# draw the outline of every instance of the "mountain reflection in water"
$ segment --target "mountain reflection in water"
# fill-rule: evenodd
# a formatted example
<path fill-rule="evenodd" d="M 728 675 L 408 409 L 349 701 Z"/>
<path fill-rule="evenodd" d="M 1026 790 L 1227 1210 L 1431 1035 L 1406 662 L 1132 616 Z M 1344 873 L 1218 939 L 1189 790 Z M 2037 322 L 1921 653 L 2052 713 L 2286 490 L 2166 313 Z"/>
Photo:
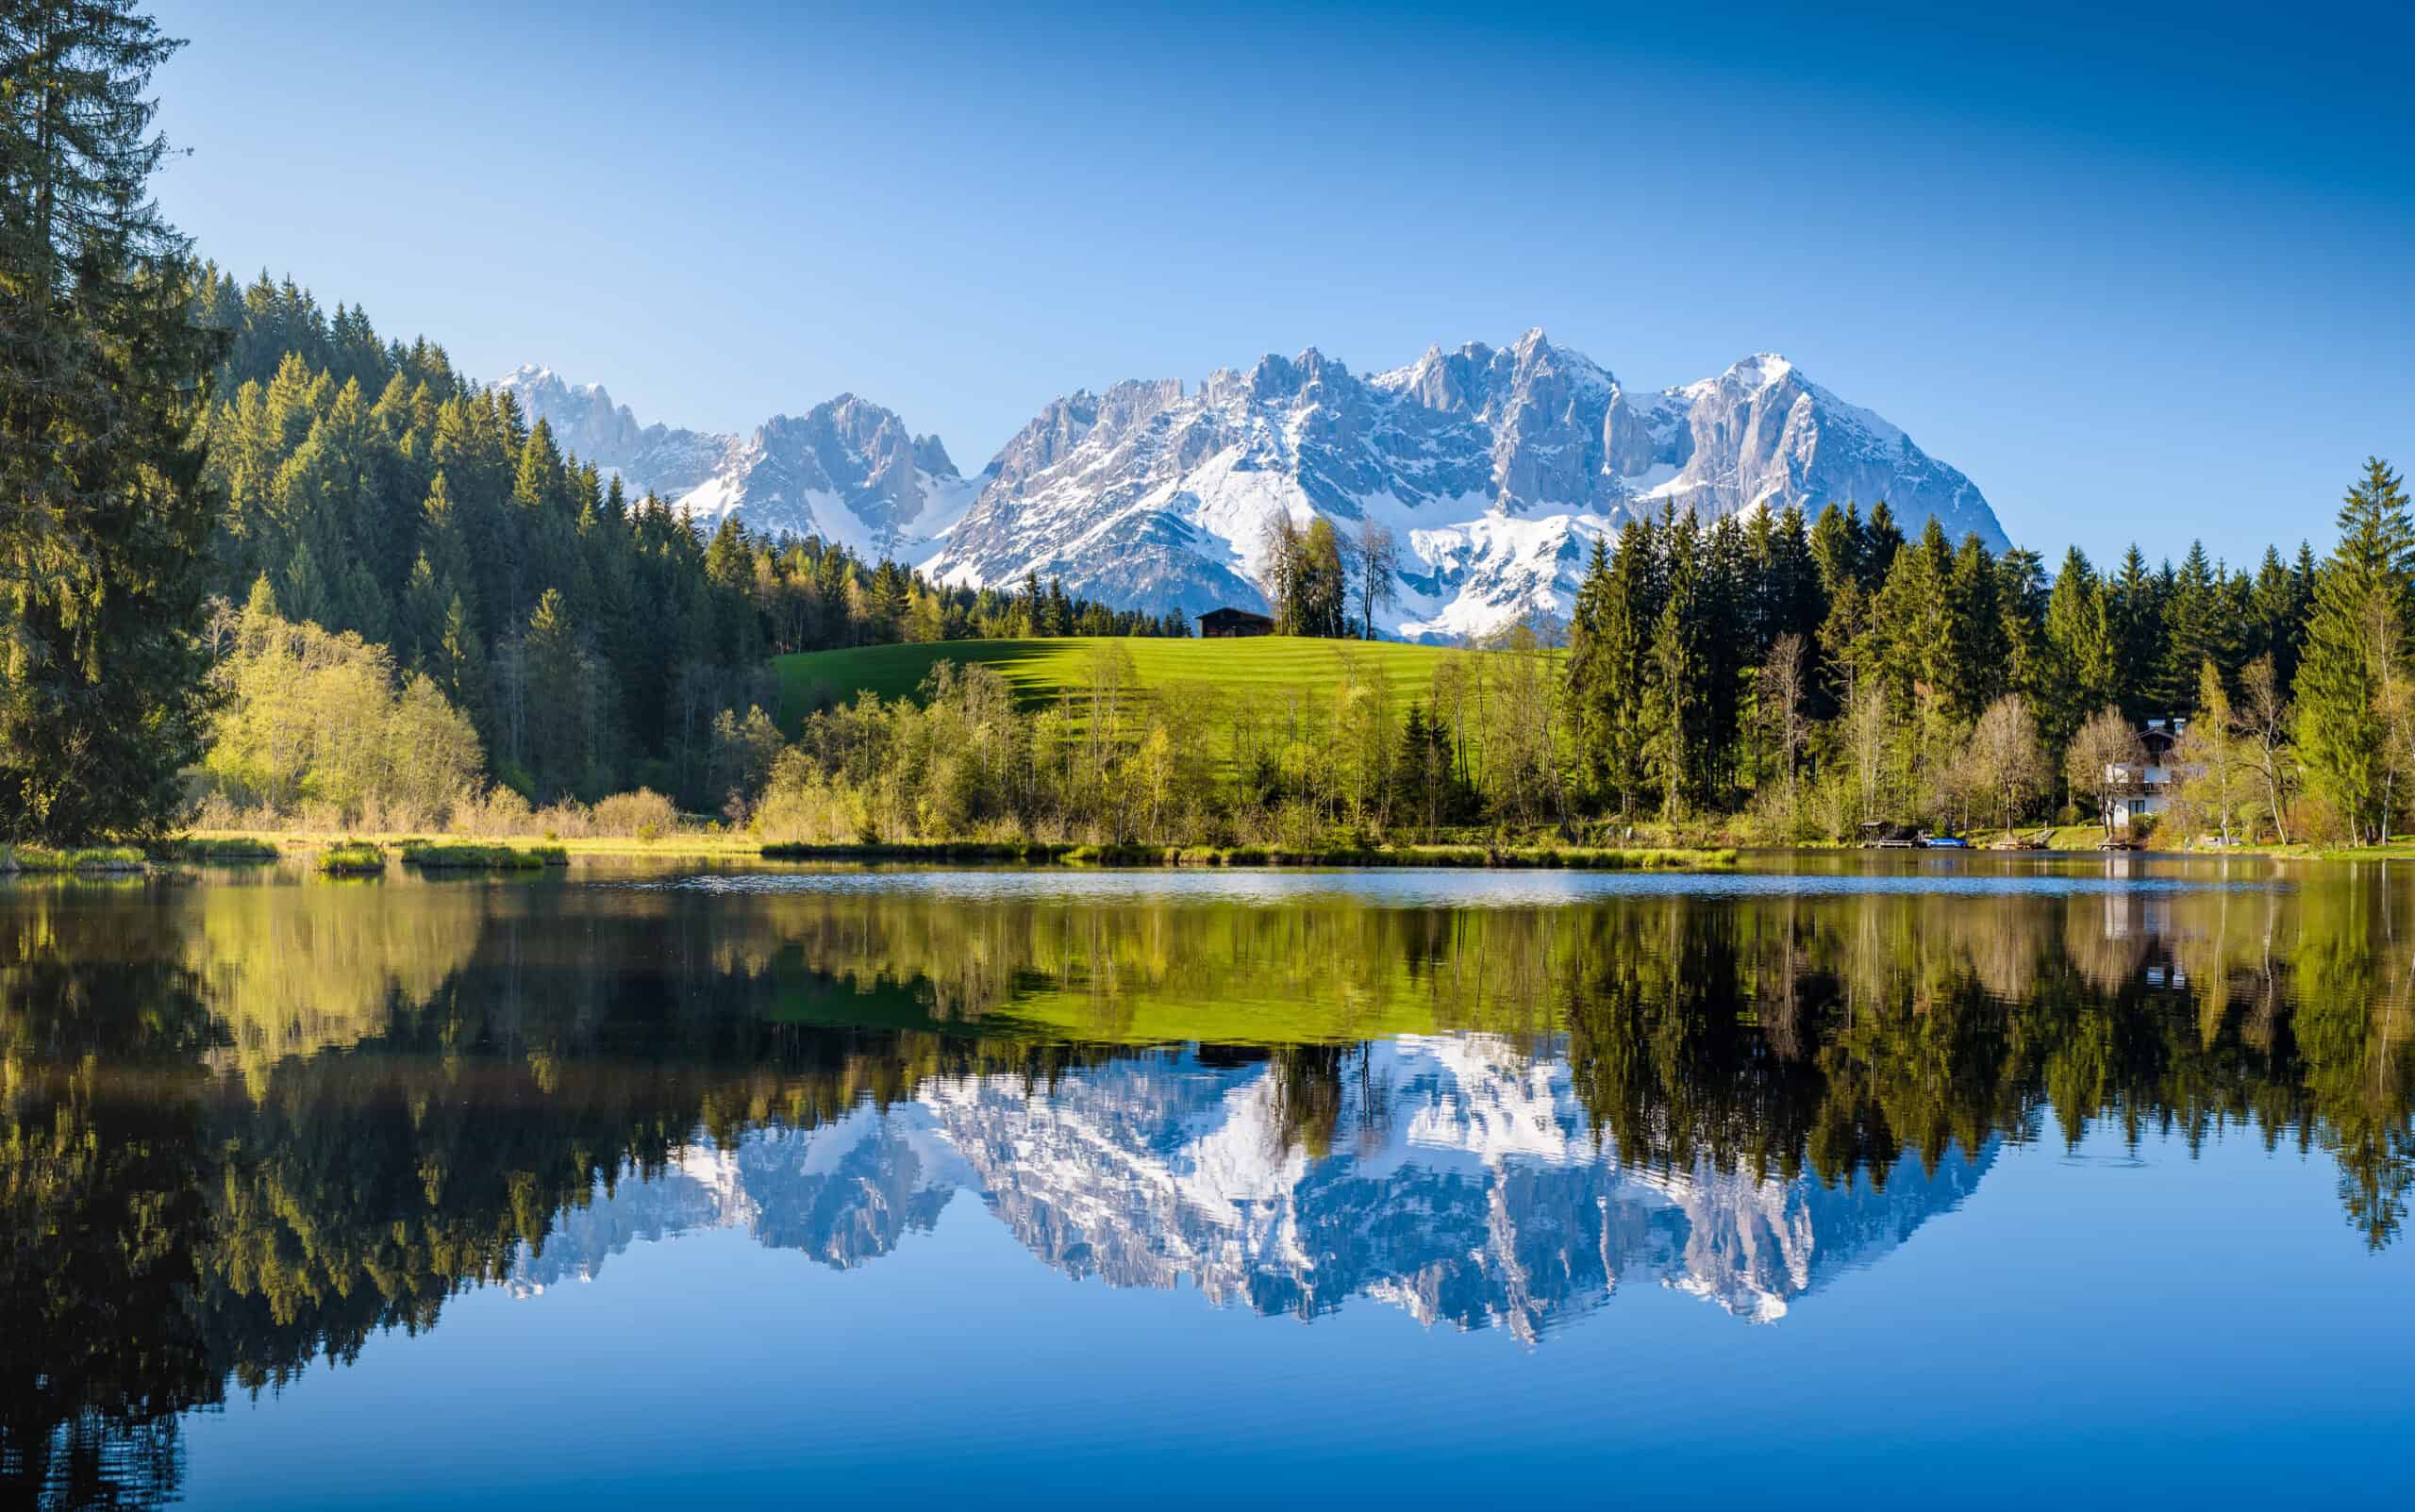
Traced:
<path fill-rule="evenodd" d="M 1022 1077 L 931 1077 L 912 1102 L 858 1109 L 815 1129 L 750 1131 L 734 1149 L 693 1146 L 653 1181 L 628 1182 L 559 1217 L 541 1248 L 525 1247 L 512 1277 L 524 1290 L 597 1275 L 608 1254 L 684 1230 L 728 1225 L 841 1269 L 890 1254 L 910 1232 L 931 1229 L 954 1193 L 968 1191 L 1050 1266 L 1117 1286 L 1195 1286 L 1211 1302 L 1312 1318 L 1360 1295 L 1394 1304 L 1423 1321 L 1507 1328 L 1525 1340 L 1601 1304 L 1622 1281 L 1658 1280 L 1756 1321 L 1773 1321 L 1826 1275 L 1881 1254 L 1967 1195 L 1995 1155 L 1992 1139 L 1973 1159 L 1954 1150 L 1928 1169 L 1916 1155 L 1832 1182 L 1725 1171 L 1706 1152 L 1683 1167 L 1624 1165 L 1607 1140 L 1597 1146 L 1563 1059 L 1489 1036 L 1409 1036 L 1341 1051 L 1266 1056 L 1161 1051 L 1064 1073 L 1037 1097 Z M 1302 1097 L 1332 1099 L 1337 1137 L 1307 1146 L 1285 1122 L 1289 1105 Z"/>
<path fill-rule="evenodd" d="M 7 1056 L 0 1185 L 10 1237 L 0 1282 L 0 1472 L 9 1494 L 62 1505 L 166 1498 L 183 1476 L 178 1415 L 370 1350 L 408 1349 L 464 1288 L 592 1277 L 633 1240 L 724 1224 L 840 1268 L 875 1262 L 973 1200 L 1048 1266 L 1121 1288 L 1190 1285 L 1233 1308 L 1316 1319 L 1362 1297 L 1419 1319 L 1539 1340 L 1638 1283 L 1681 1288 L 1745 1319 L 1777 1320 L 1848 1268 L 1874 1264 L 1978 1190 L 2006 1148 L 2110 1130 L 2197 1146 L 2228 1129 L 2329 1163 L 2350 1246 L 2393 1242 L 2410 1185 L 2409 985 L 2415 927 L 2386 872 L 2226 867 L 2112 888 L 2096 863 L 2021 863 L 2015 889 L 1674 887 L 1452 899 L 1449 880 L 1280 883 L 1259 902 L 1232 875 L 1208 894 L 847 880 L 842 886 L 643 888 L 568 882 L 330 886 L 286 874 L 194 886 L 18 885 L 0 890 L 0 1047 Z"/>

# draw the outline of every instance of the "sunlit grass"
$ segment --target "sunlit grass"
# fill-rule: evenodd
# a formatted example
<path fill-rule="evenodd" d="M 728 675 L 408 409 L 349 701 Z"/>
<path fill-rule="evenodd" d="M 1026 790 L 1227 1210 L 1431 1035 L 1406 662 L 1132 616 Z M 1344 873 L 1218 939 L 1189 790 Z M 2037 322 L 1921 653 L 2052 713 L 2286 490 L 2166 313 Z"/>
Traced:
<path fill-rule="evenodd" d="M 58 849 L 39 846 L 0 846 L 0 872 L 34 872 L 54 873 L 82 872 L 141 871 L 146 863 L 142 851 L 131 846 L 113 846 Z"/>
<path fill-rule="evenodd" d="M 407 840 L 400 845 L 400 857 L 404 865 L 435 870 L 541 870 L 548 866 L 566 866 L 570 860 L 567 849 L 558 843 L 521 847 L 508 845 Z"/>
<path fill-rule="evenodd" d="M 886 699 L 913 695 L 939 661 L 990 666 L 1004 677 L 1027 707 L 1044 705 L 1067 690 L 1077 695 L 1091 683 L 1094 654 L 1103 646 L 1120 647 L 1130 656 L 1135 677 L 1141 688 L 1189 687 L 1229 697 L 1294 690 L 1311 696 L 1328 696 L 1349 677 L 1382 674 L 1398 710 L 1429 695 L 1434 670 L 1456 652 L 1449 648 L 1391 642 L 1283 637 L 1193 639 L 1076 637 L 1021 640 L 968 640 L 874 646 L 798 654 L 774 658 L 791 722 L 815 707 L 852 700 L 865 690 Z"/>
<path fill-rule="evenodd" d="M 317 856 L 316 869 L 328 876 L 357 876 L 382 875 L 386 866 L 386 852 L 381 844 L 348 839 L 329 845 Z"/>

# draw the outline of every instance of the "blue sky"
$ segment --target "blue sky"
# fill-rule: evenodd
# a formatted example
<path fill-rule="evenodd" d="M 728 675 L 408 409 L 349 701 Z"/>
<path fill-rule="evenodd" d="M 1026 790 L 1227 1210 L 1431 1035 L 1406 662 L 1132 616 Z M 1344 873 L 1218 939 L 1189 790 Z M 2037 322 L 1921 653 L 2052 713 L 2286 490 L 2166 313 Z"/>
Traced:
<path fill-rule="evenodd" d="M 1129 376 L 1188 376 L 1313 344 L 1364 371 L 1539 324 L 1637 387 L 1689 381 L 1770 349 L 1971 474 L 2022 543 L 2178 556 L 2192 535 L 2235 559 L 2273 540 L 2328 541 L 2338 496 L 2368 452 L 2415 467 L 2415 109 L 2407 9 L 2195 6 L 2109 19 L 2054 4 L 1957 16 L 1935 5 L 1793 12 L 1778 8 L 827 7 L 429 4 L 344 9 L 258 0 L 157 0 L 156 14 L 192 43 L 158 79 L 169 134 L 191 152 L 161 184 L 161 202 L 210 256 L 364 305 L 388 334 L 428 333 L 481 377 L 533 359 L 607 388 L 645 420 L 736 430 L 850 389 L 940 434 L 969 474 L 1050 397 Z"/>

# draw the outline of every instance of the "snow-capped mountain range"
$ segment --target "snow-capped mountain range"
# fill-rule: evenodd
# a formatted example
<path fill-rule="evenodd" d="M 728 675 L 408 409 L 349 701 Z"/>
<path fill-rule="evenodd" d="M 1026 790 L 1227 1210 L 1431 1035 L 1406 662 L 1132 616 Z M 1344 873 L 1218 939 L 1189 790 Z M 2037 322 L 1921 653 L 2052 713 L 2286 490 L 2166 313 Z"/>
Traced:
<path fill-rule="evenodd" d="M 1924 454 L 1900 428 L 1812 382 L 1784 357 L 1759 354 L 1701 382 L 1641 391 L 1536 329 L 1506 347 L 1433 348 L 1408 366 L 1363 375 L 1313 349 L 1209 374 L 1202 383 L 1141 379 L 1056 399 L 1011 439 L 975 481 L 960 477 L 935 437 L 913 437 L 894 414 L 850 396 L 767 424 L 746 439 L 641 425 L 598 387 L 571 388 L 545 369 L 525 368 L 502 381 L 530 415 L 546 417 L 564 444 L 708 522 L 735 512 L 757 528 L 805 532 L 906 557 L 949 584 L 1012 588 L 1033 573 L 1085 596 L 1153 609 L 1260 606 L 1265 540 L 1278 514 L 1304 526 L 1321 513 L 1348 532 L 1370 521 L 1391 527 L 1403 549 L 1397 598 L 1386 630 L 1407 639 L 1442 639 L 1488 632 L 1532 610 L 1564 612 L 1593 540 L 1666 507 L 1710 516 L 1795 505 L 1886 501 L 1908 532 L 1934 514 L 1955 540 L 1973 531 L 1998 549 L 2007 540 L 1985 497 L 1962 473 Z"/>
<path fill-rule="evenodd" d="M 671 1171 L 564 1212 L 541 1256 L 523 1253 L 513 1282 L 524 1290 L 595 1275 L 610 1253 L 685 1229 L 730 1225 L 841 1269 L 880 1256 L 935 1223 L 955 1191 L 968 1190 L 1047 1265 L 1119 1287 L 1173 1288 L 1187 1280 L 1215 1304 L 1309 1318 L 1337 1310 L 1354 1296 L 1397 1306 L 1423 1322 L 1504 1328 L 1527 1340 L 1606 1304 L 1621 1284 L 1655 1283 L 1696 1295 L 1739 1317 L 1766 1323 L 1839 1273 L 1879 1258 L 1970 1195 L 1997 1155 L 1995 1144 L 1940 1161 L 1933 1173 L 1908 1155 L 1877 1185 L 1864 1172 L 1830 1188 L 1815 1177 L 1757 1179 L 1703 1163 L 1680 1171 L 1627 1165 L 1595 1139 L 1560 1058 L 1535 1058 L 1487 1036 L 1407 1037 L 1368 1045 L 1366 1065 L 1343 1076 L 1334 1148 L 1316 1154 L 1284 1134 L 1284 1082 L 1271 1066 L 1213 1063 L 1191 1052 L 1147 1054 L 1064 1075 L 1041 1096 L 1021 1077 L 936 1078 L 885 1111 L 866 1105 L 812 1131 L 759 1130 L 730 1149 L 700 1143 Z"/>
<path fill-rule="evenodd" d="M 963 515 L 977 494 L 977 481 L 963 479 L 937 436 L 913 436 L 892 411 L 845 393 L 797 416 L 776 415 L 744 437 L 640 424 L 626 406 L 616 406 L 601 384 L 569 385 L 549 368 L 523 366 L 500 381 L 530 421 L 545 419 L 562 448 L 620 474 L 633 495 L 652 491 L 709 529 L 728 515 L 740 515 L 752 529 L 776 534 L 813 535 L 849 547 L 867 558 L 922 559 Z"/>

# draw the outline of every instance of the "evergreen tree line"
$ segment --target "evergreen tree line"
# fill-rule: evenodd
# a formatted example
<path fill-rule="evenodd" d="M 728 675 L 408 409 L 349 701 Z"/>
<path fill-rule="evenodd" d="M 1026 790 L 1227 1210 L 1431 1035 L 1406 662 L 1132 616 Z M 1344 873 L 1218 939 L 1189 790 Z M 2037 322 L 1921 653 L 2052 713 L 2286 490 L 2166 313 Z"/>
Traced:
<path fill-rule="evenodd" d="M 772 655 L 829 647 L 977 637 L 1185 634 L 1182 618 L 1112 609 L 1031 579 L 1017 592 L 940 588 L 895 561 L 868 562 L 820 539 L 770 538 L 727 519 L 708 538 L 654 496 L 629 499 L 618 478 L 561 449 L 544 420 L 528 424 L 509 393 L 468 383 L 434 343 L 384 341 L 359 308 L 340 305 L 329 318 L 308 291 L 262 274 L 246 288 L 213 267 L 203 269 L 202 323 L 225 333 L 225 354 L 197 440 L 208 451 L 207 479 L 225 502 L 210 545 L 210 586 L 233 604 L 265 582 L 284 618 L 388 647 L 400 673 L 425 676 L 473 722 L 500 778 L 539 802 L 646 783 L 696 805 L 719 801 L 708 789 L 709 734 L 720 713 L 777 703 L 763 663 Z"/>
<path fill-rule="evenodd" d="M 2162 717 L 2194 721 L 2177 760 L 2194 783 L 2218 768 L 2220 792 L 2193 796 L 2248 828 L 2290 839 L 2292 828 L 2365 842 L 2387 835 L 2415 791 L 2399 774 L 2415 770 L 2415 686 L 2407 668 L 2410 581 L 2415 581 L 2415 535 L 2399 475 L 2372 458 L 2340 511 L 2340 542 L 2328 560 L 2268 548 L 2254 570 L 2229 568 L 2194 542 L 2180 562 L 2151 566 L 2134 544 L 2109 571 L 2070 548 L 2050 578 L 2034 552 L 1991 553 L 1975 534 L 1954 545 L 1935 520 L 1907 540 L 1882 502 L 1866 518 L 1852 505 L 1702 521 L 1687 513 L 1628 523 L 1615 542 L 1597 541 L 1569 623 L 1566 688 L 1578 803 L 1609 814 L 1674 819 L 1753 812 L 1777 839 L 1846 834 L 1861 822 L 2016 823 L 2070 803 L 2088 820 L 2139 773 L 2140 722 Z"/>
<path fill-rule="evenodd" d="M 153 71 L 180 45 L 124 6 L 87 0 L 13 0 L 0 7 L 0 840 L 75 839 L 167 823 L 182 805 L 177 771 L 197 753 L 209 710 L 198 629 L 207 585 L 196 569 L 212 529 L 214 504 L 192 431 L 205 376 L 220 357 L 222 338 L 189 318 L 194 277 L 187 243 L 147 198 L 147 180 L 168 153 L 145 91 Z"/>

